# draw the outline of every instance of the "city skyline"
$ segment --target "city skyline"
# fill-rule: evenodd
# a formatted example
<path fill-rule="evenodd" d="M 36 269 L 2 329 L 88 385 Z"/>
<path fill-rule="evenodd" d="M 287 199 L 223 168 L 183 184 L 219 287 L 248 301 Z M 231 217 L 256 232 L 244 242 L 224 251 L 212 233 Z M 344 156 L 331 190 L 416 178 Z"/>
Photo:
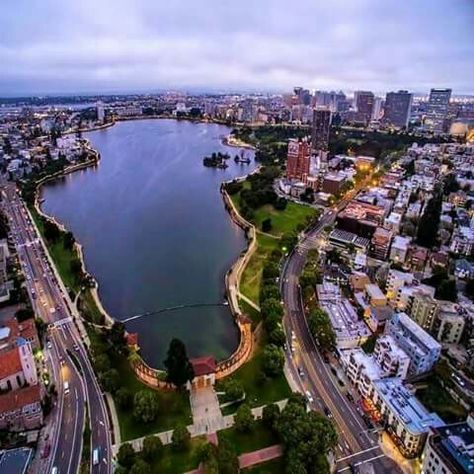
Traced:
<path fill-rule="evenodd" d="M 393 1 L 382 5 L 372 0 L 353 2 L 337 1 L 328 6 L 300 0 L 291 10 L 282 2 L 264 2 L 253 8 L 206 3 L 205 7 L 187 2 L 159 5 L 143 1 L 137 6 L 127 1 L 115 2 L 113 8 L 109 1 L 93 6 L 88 2 L 59 8 L 54 0 L 41 4 L 41 11 L 24 1 L 4 4 L 0 28 L 3 33 L 0 45 L 3 73 L 0 82 L 0 95 L 149 92 L 172 88 L 199 91 L 247 91 L 256 90 L 281 92 L 297 84 L 313 89 L 371 90 L 378 94 L 391 90 L 406 89 L 416 93 L 427 92 L 433 87 L 451 87 L 456 94 L 472 94 L 472 34 L 469 27 L 474 16 L 474 8 L 470 2 L 424 1 L 405 6 Z"/>

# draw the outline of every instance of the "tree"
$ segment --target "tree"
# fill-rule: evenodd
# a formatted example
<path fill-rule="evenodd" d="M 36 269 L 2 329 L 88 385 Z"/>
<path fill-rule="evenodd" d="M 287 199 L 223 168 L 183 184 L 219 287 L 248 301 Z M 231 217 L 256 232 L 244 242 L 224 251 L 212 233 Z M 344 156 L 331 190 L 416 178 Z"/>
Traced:
<path fill-rule="evenodd" d="M 186 382 L 191 381 L 194 377 L 194 370 L 187 356 L 185 345 L 181 340 L 175 338 L 171 340 L 166 359 L 164 363 L 167 370 L 167 380 L 175 385 L 179 388 L 186 384 Z"/>
<path fill-rule="evenodd" d="M 152 471 L 150 465 L 145 461 L 143 459 L 137 458 L 132 466 L 130 470 L 130 474 L 150 474 Z"/>
<path fill-rule="evenodd" d="M 260 296 L 260 301 L 262 302 L 269 298 L 280 300 L 281 294 L 280 296 L 280 291 L 278 287 L 275 283 L 266 283 L 261 287 Z"/>
<path fill-rule="evenodd" d="M 265 425 L 270 429 L 274 429 L 276 423 L 280 414 L 280 409 L 278 405 L 276 404 L 269 404 L 265 406 L 264 407 L 262 411 L 262 420 Z"/>
<path fill-rule="evenodd" d="M 155 393 L 148 390 L 143 390 L 136 393 L 134 397 L 133 408 L 133 416 L 139 421 L 143 421 L 144 423 L 148 423 L 156 419 L 159 409 L 159 403 L 157 395 Z"/>
<path fill-rule="evenodd" d="M 265 374 L 270 377 L 275 377 L 281 374 L 283 370 L 284 362 L 285 358 L 282 349 L 272 344 L 268 344 L 265 348 L 263 352 L 263 362 L 262 367 Z"/>
<path fill-rule="evenodd" d="M 126 409 L 130 408 L 132 400 L 132 394 L 129 389 L 128 389 L 124 387 L 120 387 L 115 393 L 115 395 L 114 399 L 118 406 L 122 409 Z"/>
<path fill-rule="evenodd" d="M 284 311 L 282 305 L 280 301 L 274 298 L 269 298 L 261 302 L 261 312 L 264 319 L 269 318 L 267 317 L 277 316 L 281 319 L 283 315 Z"/>
<path fill-rule="evenodd" d="M 235 429 L 243 433 L 250 432 L 254 428 L 255 424 L 255 420 L 250 408 L 248 404 L 244 403 L 238 409 L 235 415 Z"/>
<path fill-rule="evenodd" d="M 269 280 L 273 281 L 273 282 L 279 277 L 280 271 L 278 264 L 274 262 L 269 262 L 264 265 L 264 266 L 262 274 L 262 280 L 265 282 Z"/>
<path fill-rule="evenodd" d="M 108 371 L 111 367 L 111 364 L 109 356 L 105 353 L 102 353 L 97 355 L 94 359 L 94 365 L 96 370 L 100 373 Z"/>
<path fill-rule="evenodd" d="M 227 439 L 223 438 L 219 443 L 218 450 L 218 470 L 219 474 L 235 474 L 239 473 L 239 463 L 237 455 L 234 448 L 231 444 Z"/>
<path fill-rule="evenodd" d="M 188 449 L 190 445 L 191 436 L 188 430 L 184 424 L 180 424 L 173 430 L 172 439 L 172 447 L 177 451 L 184 451 Z"/>
<path fill-rule="evenodd" d="M 287 404 L 276 421 L 275 426 L 277 432 L 285 449 L 287 463 L 295 463 L 292 472 L 302 472 L 300 463 L 304 466 L 307 472 L 328 472 L 326 464 L 322 471 L 316 471 L 311 467 L 315 465 L 321 466 L 321 460 L 317 458 L 324 455 L 337 444 L 337 434 L 331 420 L 316 412 L 307 412 L 305 406 L 297 399 L 290 398 Z"/>
<path fill-rule="evenodd" d="M 55 242 L 59 239 L 61 232 L 55 223 L 51 221 L 48 219 L 43 219 L 44 234 L 47 241 L 54 242 Z"/>
<path fill-rule="evenodd" d="M 117 460 L 120 465 L 125 468 L 129 468 L 133 465 L 135 458 L 135 451 L 130 443 L 125 443 L 121 445 L 117 454 Z"/>
<path fill-rule="evenodd" d="M 144 459 L 148 462 L 153 463 L 161 454 L 163 450 L 163 444 L 161 440 L 158 436 L 148 436 L 143 439 L 142 455 Z"/>
<path fill-rule="evenodd" d="M 123 347 L 125 343 L 125 324 L 119 321 L 115 321 L 112 326 L 110 330 L 110 335 L 109 333 L 110 340 L 115 349 L 118 349 L 119 353 Z"/>
<path fill-rule="evenodd" d="M 15 312 L 15 317 L 19 323 L 24 322 L 24 321 L 34 317 L 34 313 L 32 309 L 28 308 L 21 308 Z"/>
<path fill-rule="evenodd" d="M 436 298 L 453 302 L 457 302 L 457 294 L 456 283 L 454 279 L 449 279 L 449 278 L 442 281 L 436 291 L 435 296 Z"/>
<path fill-rule="evenodd" d="M 201 463 L 204 474 L 219 474 L 219 470 L 217 448 L 213 443 L 207 443 L 199 448 L 198 458 Z"/>
<path fill-rule="evenodd" d="M 424 212 L 419 221 L 417 236 L 417 242 L 418 244 L 427 248 L 433 248 L 437 243 L 437 236 L 440 218 L 442 203 L 442 196 L 440 191 L 438 190 L 428 202 Z"/>
<path fill-rule="evenodd" d="M 313 336 L 316 340 L 320 348 L 324 350 L 331 350 L 335 345 L 336 340 L 334 331 L 329 317 L 326 312 L 318 308 L 311 310 L 308 319 L 308 326 Z"/>
<path fill-rule="evenodd" d="M 261 227 L 263 232 L 270 232 L 272 228 L 272 222 L 271 218 L 267 218 L 262 221 Z"/>
<path fill-rule="evenodd" d="M 100 378 L 103 386 L 104 390 L 108 392 L 113 393 L 119 388 L 120 384 L 120 375 L 116 369 L 110 369 L 103 373 L 102 373 Z"/>
<path fill-rule="evenodd" d="M 466 282 L 465 289 L 465 293 L 467 297 L 474 301 L 474 279 L 470 279 Z"/>
<path fill-rule="evenodd" d="M 244 395 L 244 390 L 241 383 L 235 379 L 229 378 L 222 383 L 222 389 L 225 393 L 225 397 L 224 397 L 226 401 L 231 401 L 240 400 Z"/>
<path fill-rule="evenodd" d="M 73 258 L 70 262 L 70 270 L 73 275 L 77 276 L 82 273 L 82 265 L 81 261 L 77 258 Z"/>
<path fill-rule="evenodd" d="M 281 326 L 278 326 L 269 333 L 269 341 L 270 343 L 275 345 L 281 347 L 285 344 L 286 338 L 285 334 Z"/>

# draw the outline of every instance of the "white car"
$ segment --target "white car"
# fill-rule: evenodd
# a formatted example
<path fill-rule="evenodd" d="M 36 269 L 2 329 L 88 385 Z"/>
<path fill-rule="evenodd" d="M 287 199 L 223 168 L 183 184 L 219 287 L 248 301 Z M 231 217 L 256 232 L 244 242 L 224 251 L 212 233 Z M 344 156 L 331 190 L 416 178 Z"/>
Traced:
<path fill-rule="evenodd" d="M 64 384 L 64 393 L 66 396 L 69 392 L 69 385 L 68 381 L 65 381 Z"/>
<path fill-rule="evenodd" d="M 311 393 L 309 392 L 311 391 L 307 391 L 305 392 L 306 396 L 306 397 L 309 403 L 313 403 L 314 401 L 314 399 Z"/>

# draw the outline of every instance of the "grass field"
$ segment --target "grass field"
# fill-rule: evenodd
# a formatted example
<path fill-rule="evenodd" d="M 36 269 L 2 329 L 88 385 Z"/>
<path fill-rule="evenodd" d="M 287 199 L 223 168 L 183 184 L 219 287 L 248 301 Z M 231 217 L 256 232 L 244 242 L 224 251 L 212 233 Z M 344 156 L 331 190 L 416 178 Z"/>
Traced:
<path fill-rule="evenodd" d="M 262 234 L 257 234 L 257 243 L 258 247 L 250 259 L 242 274 L 240 285 L 240 292 L 253 301 L 258 304 L 259 300 L 260 286 L 263 268 L 264 265 L 273 250 L 279 247 L 279 240 Z"/>
<path fill-rule="evenodd" d="M 272 431 L 263 424 L 261 420 L 257 420 L 254 428 L 251 432 L 241 433 L 233 427 L 218 432 L 218 440 L 227 439 L 234 448 L 238 455 L 271 446 L 278 443 L 278 438 Z"/>
<path fill-rule="evenodd" d="M 128 360 L 124 359 L 113 360 L 113 367 L 119 371 L 121 386 L 128 388 L 131 393 L 136 393 L 142 390 L 154 392 L 159 398 L 159 414 L 154 422 L 146 424 L 138 421 L 133 417 L 132 410 L 128 409 L 124 410 L 117 406 L 117 412 L 119 420 L 122 441 L 126 441 L 132 439 L 172 429 L 179 423 L 192 424 L 191 412 L 187 393 L 167 392 L 153 390 L 140 382 L 131 369 Z"/>
<path fill-rule="evenodd" d="M 199 463 L 199 455 L 200 447 L 207 443 L 206 437 L 196 437 L 191 440 L 191 446 L 189 450 L 184 452 L 177 452 L 172 449 L 170 445 L 164 447 L 163 455 L 151 467 L 151 472 L 154 474 L 181 474 L 196 469 Z"/>
<path fill-rule="evenodd" d="M 249 316 L 252 321 L 252 326 L 255 328 L 262 319 L 260 311 L 259 311 L 247 303 L 245 300 L 239 299 L 239 303 L 240 307 L 244 313 L 248 316 Z"/>
<path fill-rule="evenodd" d="M 236 372 L 231 377 L 240 382 L 246 394 L 246 402 L 252 407 L 256 407 L 272 403 L 287 398 L 291 395 L 291 390 L 283 373 L 275 378 L 267 379 L 263 380 L 261 375 L 262 371 L 262 363 L 263 347 L 258 347 L 254 356 Z M 227 409 L 225 414 L 233 413 L 238 407 L 237 403 Z"/>

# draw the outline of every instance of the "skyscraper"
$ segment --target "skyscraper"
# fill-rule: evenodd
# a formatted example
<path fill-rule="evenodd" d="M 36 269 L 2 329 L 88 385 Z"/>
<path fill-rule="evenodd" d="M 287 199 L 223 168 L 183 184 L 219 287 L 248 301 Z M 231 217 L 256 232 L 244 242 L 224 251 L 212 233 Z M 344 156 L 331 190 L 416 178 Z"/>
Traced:
<path fill-rule="evenodd" d="M 397 92 L 390 92 L 386 94 L 386 96 L 383 121 L 388 125 L 398 128 L 407 127 L 411 111 L 412 101 L 412 94 L 407 91 L 400 90 Z"/>
<path fill-rule="evenodd" d="M 374 103 L 375 98 L 373 93 L 369 91 L 356 91 L 354 94 L 354 104 L 356 109 L 357 117 L 357 121 L 364 122 L 366 125 L 370 122 L 372 115 Z"/>
<path fill-rule="evenodd" d="M 307 139 L 290 139 L 288 143 L 287 162 L 287 179 L 295 179 L 306 182 L 310 169 L 310 163 L 311 155 L 309 143 Z"/>
<path fill-rule="evenodd" d="M 451 89 L 431 89 L 424 125 L 424 129 L 435 133 L 441 133 L 446 131 L 447 127 L 447 118 L 449 103 L 452 91 Z"/>
<path fill-rule="evenodd" d="M 314 152 L 321 151 L 326 151 L 328 150 L 331 119 L 331 112 L 329 108 L 325 107 L 316 107 L 313 111 L 312 136 L 312 148 Z"/>
<path fill-rule="evenodd" d="M 96 107 L 97 117 L 98 122 L 103 123 L 105 118 L 105 113 L 103 104 L 100 100 L 96 103 Z"/>

